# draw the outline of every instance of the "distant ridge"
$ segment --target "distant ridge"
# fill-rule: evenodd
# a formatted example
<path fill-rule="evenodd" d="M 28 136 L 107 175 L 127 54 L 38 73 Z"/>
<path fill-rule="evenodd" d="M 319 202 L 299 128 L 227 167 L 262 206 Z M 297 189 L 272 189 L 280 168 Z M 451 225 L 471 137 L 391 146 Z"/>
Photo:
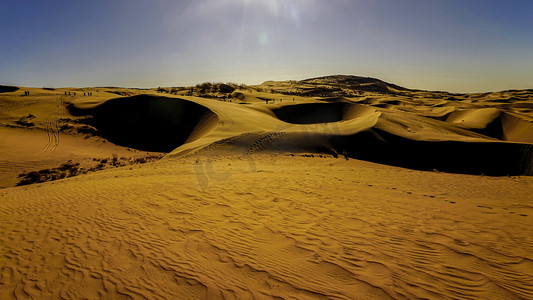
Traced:
<path fill-rule="evenodd" d="M 363 77 L 351 75 L 330 75 L 307 79 L 299 81 L 267 81 L 259 85 L 268 88 L 275 92 L 284 94 L 311 97 L 334 97 L 355 96 L 360 95 L 365 92 L 371 92 L 383 94 L 401 94 L 415 90 L 409 89 L 374 78 L 368 77 Z"/>
<path fill-rule="evenodd" d="M 411 90 L 397 85 L 386 82 L 376 78 L 370 77 L 364 77 L 352 75 L 327 75 L 329 76 L 324 76 L 302 80 L 301 82 L 306 83 L 316 83 L 336 85 L 357 90 L 370 91 L 389 92 L 393 90 L 402 91 L 411 91 Z"/>

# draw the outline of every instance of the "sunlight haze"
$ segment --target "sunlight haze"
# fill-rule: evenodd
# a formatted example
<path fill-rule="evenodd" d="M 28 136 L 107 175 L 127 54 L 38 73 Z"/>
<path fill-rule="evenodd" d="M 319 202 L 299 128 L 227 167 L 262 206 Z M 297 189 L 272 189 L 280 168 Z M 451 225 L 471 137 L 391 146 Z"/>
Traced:
<path fill-rule="evenodd" d="M 533 3 L 529 1 L 417 1 L 280 0 L 114 1 L 11 1 L 1 0 L 0 5 L 0 31 L 3 46 L 0 50 L 0 84 L 8 84 L 41 87 L 46 86 L 120 86 L 137 87 L 182 86 L 208 81 L 229 81 L 248 84 L 258 84 L 267 80 L 301 79 L 332 74 L 347 74 L 374 77 L 410 88 L 462 92 L 494 91 L 508 89 L 532 88 L 533 76 Z"/>

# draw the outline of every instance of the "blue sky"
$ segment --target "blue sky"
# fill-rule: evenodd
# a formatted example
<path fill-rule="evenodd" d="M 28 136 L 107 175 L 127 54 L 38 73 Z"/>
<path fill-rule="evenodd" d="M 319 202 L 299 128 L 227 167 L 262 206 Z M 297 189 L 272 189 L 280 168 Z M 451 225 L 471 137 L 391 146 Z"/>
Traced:
<path fill-rule="evenodd" d="M 43 87 L 86 86 L 113 86 L 146 87 L 190 85 L 206 81 L 218 81 L 257 84 L 267 80 L 301 79 L 332 74 L 349 74 L 374 77 L 410 88 L 464 92 L 492 91 L 508 89 L 533 88 L 533 1 L 451 0 L 212 0 L 179 1 L 161 0 L 144 1 L 138 0 L 49 1 L 0 0 L 0 84 Z"/>

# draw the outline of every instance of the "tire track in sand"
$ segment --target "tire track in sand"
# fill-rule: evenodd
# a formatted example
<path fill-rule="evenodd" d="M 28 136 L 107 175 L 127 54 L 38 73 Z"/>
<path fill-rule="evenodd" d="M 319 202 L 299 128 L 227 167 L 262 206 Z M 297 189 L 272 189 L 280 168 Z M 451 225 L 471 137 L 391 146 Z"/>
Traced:
<path fill-rule="evenodd" d="M 60 141 L 59 140 L 59 133 L 60 131 L 58 122 L 61 115 L 61 109 L 64 105 L 63 96 L 62 96 L 57 99 L 56 108 L 54 112 L 50 114 L 49 118 L 45 121 L 45 130 L 47 134 L 48 140 L 46 144 L 41 151 L 46 152 L 51 152 L 55 150 L 58 146 Z"/>

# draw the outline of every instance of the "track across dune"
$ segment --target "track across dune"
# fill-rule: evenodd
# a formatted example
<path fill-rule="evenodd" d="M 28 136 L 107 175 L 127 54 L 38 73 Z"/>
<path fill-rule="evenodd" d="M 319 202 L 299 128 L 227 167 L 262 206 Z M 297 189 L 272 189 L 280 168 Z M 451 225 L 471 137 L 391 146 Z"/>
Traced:
<path fill-rule="evenodd" d="M 270 129 L 243 136 L 236 136 L 232 144 L 241 146 L 243 155 L 262 151 L 281 152 L 306 152 L 328 154 L 341 154 L 348 157 L 424 171 L 440 171 L 453 173 L 500 176 L 533 174 L 533 145 L 525 143 L 505 142 L 480 133 L 498 133 L 495 123 L 501 113 L 497 109 L 489 108 L 482 110 L 467 110 L 451 115 L 447 122 L 426 118 L 409 113 L 346 102 L 333 103 L 309 103 L 279 106 L 270 109 L 277 119 L 285 124 L 274 123 Z M 249 133 L 254 132 L 249 128 L 242 128 Z M 473 129 L 480 131 L 478 134 Z"/>
<path fill-rule="evenodd" d="M 91 106 L 77 104 L 68 106 L 70 113 L 77 116 L 86 115 L 92 116 L 90 124 L 98 129 L 103 137 L 116 144 L 145 151 L 169 152 L 197 136 L 190 136 L 201 127 L 215 123 L 217 118 L 216 114 L 205 106 L 183 99 L 144 95 L 111 99 L 99 104 Z"/>

